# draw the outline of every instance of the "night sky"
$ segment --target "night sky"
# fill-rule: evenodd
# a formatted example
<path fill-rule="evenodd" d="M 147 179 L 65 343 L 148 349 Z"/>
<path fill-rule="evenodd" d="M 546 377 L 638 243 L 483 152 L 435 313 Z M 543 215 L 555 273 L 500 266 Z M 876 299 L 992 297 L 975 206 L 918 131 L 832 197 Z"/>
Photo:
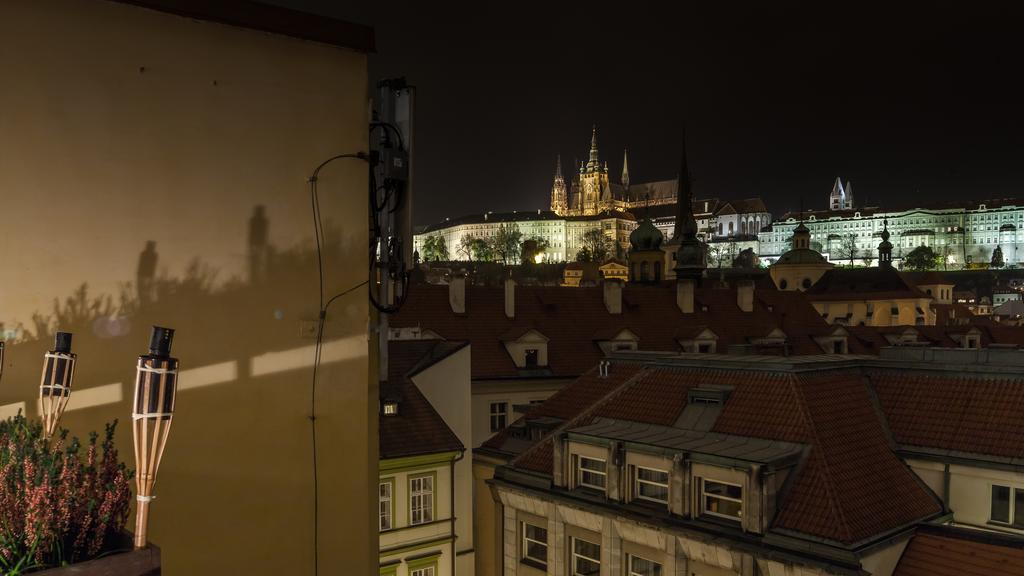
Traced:
<path fill-rule="evenodd" d="M 274 0 L 279 4 L 372 25 L 377 31 L 377 53 L 370 58 L 371 80 L 402 74 L 418 87 L 415 222 L 421 224 L 472 212 L 546 209 L 556 155 L 560 152 L 567 172 L 574 157 L 587 158 L 591 125 L 597 123 L 601 155 L 618 181 L 624 148 L 629 147 L 632 182 L 674 178 L 679 164 L 680 128 L 685 118 L 695 196 L 729 198 L 761 196 L 775 215 L 797 207 L 802 196 L 807 208 L 824 208 L 835 177 L 852 180 L 857 203 L 895 208 L 946 200 L 1024 196 L 1024 150 L 1021 75 L 1024 71 L 1018 15 L 1003 7 L 968 7 L 968 3 L 938 2 L 916 6 L 844 2 L 837 6 L 766 3 L 755 9 L 725 2 L 703 2 L 671 7 L 664 2 L 570 3 L 475 3 L 472 10 L 433 2 L 341 4 L 326 0 Z"/>

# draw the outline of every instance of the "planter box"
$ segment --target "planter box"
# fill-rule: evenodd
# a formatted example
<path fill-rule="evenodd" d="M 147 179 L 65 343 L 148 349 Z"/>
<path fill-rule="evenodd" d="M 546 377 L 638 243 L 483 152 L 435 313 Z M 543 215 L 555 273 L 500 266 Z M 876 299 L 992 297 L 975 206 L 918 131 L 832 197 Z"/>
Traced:
<path fill-rule="evenodd" d="M 30 576 L 157 576 L 161 574 L 160 552 L 158 547 L 151 544 L 147 548 L 140 550 L 131 550 L 123 552 L 113 553 L 107 556 L 88 561 L 32 573 Z"/>

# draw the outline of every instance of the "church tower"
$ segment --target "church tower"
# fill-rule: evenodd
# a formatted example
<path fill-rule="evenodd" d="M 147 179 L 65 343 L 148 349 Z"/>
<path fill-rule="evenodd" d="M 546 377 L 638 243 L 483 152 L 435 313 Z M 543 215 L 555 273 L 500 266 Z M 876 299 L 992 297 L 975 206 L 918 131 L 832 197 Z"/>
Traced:
<path fill-rule="evenodd" d="M 628 167 L 628 149 L 624 151 L 623 168 L 621 178 L 621 183 L 624 190 L 624 200 L 629 203 L 630 199 L 630 181 Z"/>
<path fill-rule="evenodd" d="M 582 199 L 580 205 L 582 215 L 595 215 L 608 206 L 604 206 L 610 203 L 607 166 L 600 162 L 597 143 L 596 124 L 593 128 L 590 152 L 588 161 L 580 167 L 580 183 Z"/>
<path fill-rule="evenodd" d="M 883 230 L 881 233 L 882 242 L 878 245 L 878 254 L 879 252 L 878 262 L 879 268 L 892 268 L 892 250 L 893 246 L 891 242 L 889 242 L 890 234 L 887 229 L 887 219 L 883 219 Z"/>
<path fill-rule="evenodd" d="M 560 155 L 556 159 L 556 167 L 553 185 L 551 195 L 551 211 L 560 216 L 565 215 L 568 210 L 568 200 L 566 186 L 563 176 Z"/>
<path fill-rule="evenodd" d="M 697 225 L 692 210 L 692 183 L 688 166 L 686 150 L 686 137 L 684 128 L 682 136 L 683 143 L 680 170 L 678 181 L 676 199 L 676 217 L 673 236 L 669 244 L 675 246 L 675 257 L 674 271 L 677 279 L 690 279 L 699 282 L 706 270 L 706 247 L 697 237 Z"/>
<path fill-rule="evenodd" d="M 830 199 L 829 204 L 830 210 L 845 210 L 854 208 L 853 191 L 852 183 L 848 180 L 845 187 L 839 177 L 837 177 L 830 195 Z"/>

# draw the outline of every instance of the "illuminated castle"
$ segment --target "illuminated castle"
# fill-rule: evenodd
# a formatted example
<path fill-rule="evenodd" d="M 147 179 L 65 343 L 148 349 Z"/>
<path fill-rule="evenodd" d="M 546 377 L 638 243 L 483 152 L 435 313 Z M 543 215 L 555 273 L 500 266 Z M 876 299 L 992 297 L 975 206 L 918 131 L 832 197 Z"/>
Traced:
<path fill-rule="evenodd" d="M 600 162 L 595 125 L 593 130 L 589 158 L 586 162 L 581 162 L 577 173 L 570 184 L 563 177 L 561 158 L 557 160 L 554 180 L 551 193 L 551 211 L 560 216 L 587 216 L 599 214 L 606 211 L 625 211 L 646 206 L 674 204 L 678 185 L 676 179 L 634 185 L 631 187 L 628 168 L 628 152 L 624 152 L 622 172 L 619 183 L 610 182 L 608 161 Z"/>

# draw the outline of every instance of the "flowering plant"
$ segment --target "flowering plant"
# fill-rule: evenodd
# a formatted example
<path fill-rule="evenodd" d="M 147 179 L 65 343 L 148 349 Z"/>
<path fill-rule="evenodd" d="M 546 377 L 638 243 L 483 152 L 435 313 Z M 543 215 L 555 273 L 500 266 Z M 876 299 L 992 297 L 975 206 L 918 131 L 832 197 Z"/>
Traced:
<path fill-rule="evenodd" d="M 98 433 L 92 432 L 83 458 L 81 442 L 76 438 L 67 441 L 68 430 L 62 429 L 49 440 L 44 436 L 41 422 L 30 421 L 20 415 L 0 422 L 0 571 L 9 576 L 33 570 L 86 560 L 95 557 L 108 547 L 126 522 L 129 511 L 131 470 L 119 461 L 113 439 L 117 421 L 107 424 L 103 441 L 98 446 Z"/>

